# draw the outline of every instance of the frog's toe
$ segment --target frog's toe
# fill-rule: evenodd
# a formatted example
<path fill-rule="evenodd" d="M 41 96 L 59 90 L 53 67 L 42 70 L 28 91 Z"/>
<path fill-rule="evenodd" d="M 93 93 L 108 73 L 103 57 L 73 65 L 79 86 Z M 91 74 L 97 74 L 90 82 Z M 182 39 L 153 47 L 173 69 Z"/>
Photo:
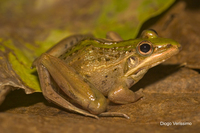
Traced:
<path fill-rule="evenodd" d="M 100 114 L 97 116 L 104 117 L 122 117 L 128 119 L 130 119 L 130 117 L 126 114 L 118 112 L 105 112 Z"/>
<path fill-rule="evenodd" d="M 138 97 L 142 98 L 144 95 L 144 91 L 143 93 L 144 89 L 142 88 L 139 89 L 139 90 L 135 92 Z"/>

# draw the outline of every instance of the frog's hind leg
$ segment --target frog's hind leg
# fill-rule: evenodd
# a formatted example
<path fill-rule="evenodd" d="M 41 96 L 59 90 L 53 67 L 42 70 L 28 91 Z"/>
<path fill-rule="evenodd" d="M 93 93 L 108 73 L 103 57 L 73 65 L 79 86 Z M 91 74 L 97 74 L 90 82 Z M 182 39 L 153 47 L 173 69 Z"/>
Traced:
<path fill-rule="evenodd" d="M 113 31 L 109 31 L 111 32 L 107 32 L 106 37 L 108 39 L 110 39 L 114 41 L 123 41 L 123 40 L 119 34 Z"/>
<path fill-rule="evenodd" d="M 51 81 L 49 73 L 45 67 L 41 64 L 38 64 L 37 67 L 36 66 L 39 75 L 42 91 L 43 94 L 45 98 L 51 102 L 52 102 L 70 111 L 76 112 L 82 114 L 86 116 L 91 116 L 89 117 L 97 118 L 98 120 L 98 116 L 91 114 L 90 113 L 86 111 L 76 107 L 76 106 L 73 105 L 62 97 L 56 92 L 55 92 L 51 83 Z"/>
<path fill-rule="evenodd" d="M 99 114 L 105 111 L 108 103 L 107 100 L 100 91 L 97 90 L 91 83 L 87 81 L 80 75 L 71 67 L 66 63 L 59 59 L 46 53 L 41 56 L 40 64 L 44 66 L 39 68 L 44 69 L 43 67 L 45 67 L 46 72 L 38 75 L 43 75 L 43 74 L 47 75 L 47 71 L 51 75 L 53 79 L 64 93 L 74 101 L 88 111 L 93 114 Z M 50 82 L 49 80 L 49 76 L 47 80 L 45 77 L 41 77 L 41 79 L 46 79 L 47 85 L 43 84 L 42 84 L 42 88 L 46 88 L 45 90 L 47 90 L 46 85 L 47 87 Z M 39 81 L 42 83 L 46 83 L 43 81 Z M 78 112 L 76 108 L 74 111 Z M 44 70 L 38 70 L 41 72 Z M 57 99 L 53 99 L 52 101 L 56 100 Z M 85 114 L 87 113 L 83 113 L 81 114 Z"/>

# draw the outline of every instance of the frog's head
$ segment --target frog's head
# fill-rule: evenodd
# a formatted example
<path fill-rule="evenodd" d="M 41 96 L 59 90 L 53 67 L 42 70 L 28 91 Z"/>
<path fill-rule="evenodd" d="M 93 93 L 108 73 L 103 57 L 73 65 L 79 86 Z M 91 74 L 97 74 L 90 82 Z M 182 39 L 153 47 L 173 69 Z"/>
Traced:
<path fill-rule="evenodd" d="M 181 47 L 181 45 L 177 42 L 171 39 L 163 38 L 158 37 L 157 33 L 153 30 L 146 30 L 144 31 L 143 31 L 140 38 L 136 39 L 137 40 L 135 44 L 136 51 L 135 55 L 134 55 L 128 59 L 128 63 L 129 63 L 128 68 L 124 76 L 126 77 L 130 77 L 130 76 L 136 80 L 138 79 L 138 80 L 146 73 L 148 69 L 157 65 L 163 62 L 168 59 L 172 56 L 178 53 Z M 134 67 L 131 67 L 131 63 L 134 62 Z"/>

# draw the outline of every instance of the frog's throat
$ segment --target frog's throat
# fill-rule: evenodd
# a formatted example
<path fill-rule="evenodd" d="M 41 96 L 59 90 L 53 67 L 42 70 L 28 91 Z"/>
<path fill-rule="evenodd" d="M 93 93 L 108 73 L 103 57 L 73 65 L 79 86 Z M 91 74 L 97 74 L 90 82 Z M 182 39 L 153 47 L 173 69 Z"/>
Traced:
<path fill-rule="evenodd" d="M 158 53 L 154 53 L 150 56 L 145 59 L 138 65 L 132 69 L 126 72 L 124 76 L 127 77 L 133 74 L 138 72 L 140 70 L 145 69 L 143 68 L 148 69 L 157 65 L 163 62 L 168 59 L 172 56 L 178 53 L 179 51 L 180 50 L 176 47 L 173 47 L 171 48 L 170 49 L 165 51 L 166 52 Z"/>

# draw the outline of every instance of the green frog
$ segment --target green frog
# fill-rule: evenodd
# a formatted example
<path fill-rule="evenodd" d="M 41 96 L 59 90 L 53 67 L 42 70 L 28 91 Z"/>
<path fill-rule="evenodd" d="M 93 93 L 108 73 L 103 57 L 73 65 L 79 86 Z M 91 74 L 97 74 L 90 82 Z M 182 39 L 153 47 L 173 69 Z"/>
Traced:
<path fill-rule="evenodd" d="M 144 30 L 141 35 L 140 38 L 127 40 L 123 40 L 116 32 L 108 32 L 106 39 L 99 39 L 90 34 L 82 35 L 75 35 L 65 38 L 34 61 L 33 65 L 36 67 L 38 73 L 43 94 L 46 99 L 68 110 L 76 112 L 90 117 L 99 118 L 99 116 L 121 116 L 129 118 L 126 114 L 118 112 L 105 112 L 110 101 L 117 104 L 125 104 L 135 102 L 144 96 L 141 89 L 134 93 L 130 88 L 142 78 L 149 69 L 163 62 L 172 56 L 178 53 L 181 47 L 179 43 L 171 39 L 163 38 L 159 38 L 155 30 Z"/>

